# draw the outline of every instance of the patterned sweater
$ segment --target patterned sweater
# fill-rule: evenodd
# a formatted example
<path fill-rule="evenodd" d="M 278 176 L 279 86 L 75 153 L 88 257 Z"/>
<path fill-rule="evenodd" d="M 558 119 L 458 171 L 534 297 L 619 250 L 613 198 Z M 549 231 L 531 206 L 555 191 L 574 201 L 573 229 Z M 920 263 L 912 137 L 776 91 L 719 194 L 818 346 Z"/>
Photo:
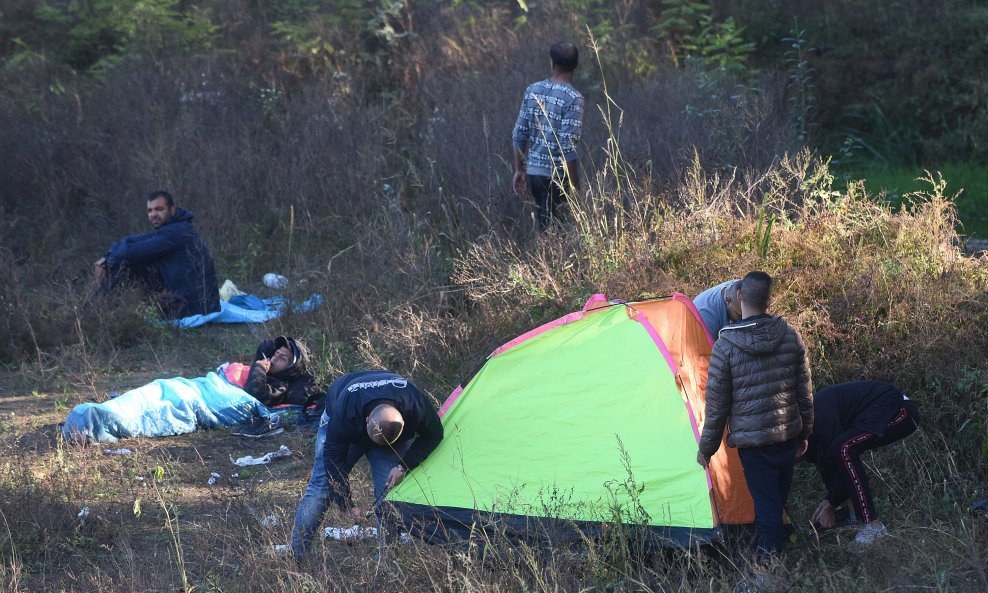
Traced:
<path fill-rule="evenodd" d="M 523 153 L 527 152 L 526 164 L 528 175 L 551 176 L 554 170 L 563 170 L 565 162 L 576 160 L 576 146 L 581 138 L 584 97 L 569 84 L 553 82 L 547 79 L 530 85 L 525 92 L 517 120 L 512 133 L 513 146 Z"/>

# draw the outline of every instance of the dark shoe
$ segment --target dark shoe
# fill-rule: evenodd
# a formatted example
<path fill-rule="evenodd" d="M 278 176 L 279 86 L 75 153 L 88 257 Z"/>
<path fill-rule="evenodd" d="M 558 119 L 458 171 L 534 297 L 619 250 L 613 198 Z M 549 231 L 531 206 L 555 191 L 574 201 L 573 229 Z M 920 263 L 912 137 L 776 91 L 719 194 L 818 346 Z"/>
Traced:
<path fill-rule="evenodd" d="M 842 530 L 857 529 L 861 527 L 862 523 L 857 518 L 853 510 L 846 507 L 839 507 L 836 511 L 835 516 L 836 522 L 832 530 Z"/>
<path fill-rule="evenodd" d="M 284 432 L 278 417 L 261 416 L 255 418 L 249 423 L 236 428 L 230 432 L 232 435 L 250 438 L 261 438 L 276 435 Z"/>

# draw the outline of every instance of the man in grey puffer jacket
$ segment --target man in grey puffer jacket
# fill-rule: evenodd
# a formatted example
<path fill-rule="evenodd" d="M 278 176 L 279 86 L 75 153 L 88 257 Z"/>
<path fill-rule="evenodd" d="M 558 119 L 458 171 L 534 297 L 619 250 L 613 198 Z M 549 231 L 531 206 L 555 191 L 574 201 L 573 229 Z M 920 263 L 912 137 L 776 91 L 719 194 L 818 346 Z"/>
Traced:
<path fill-rule="evenodd" d="M 765 555 L 781 551 L 785 538 L 783 511 L 791 487 L 795 457 L 804 454 L 813 425 L 813 411 L 811 377 L 806 348 L 798 332 L 783 319 L 766 314 L 770 301 L 772 280 L 765 272 L 755 271 L 744 276 L 738 293 L 742 308 L 742 320 L 723 327 L 712 352 L 706 388 L 705 420 L 699 444 L 698 462 L 705 467 L 720 446 L 725 425 L 729 425 L 727 444 L 738 449 L 747 484 L 755 504 L 758 556 L 763 561 Z"/>

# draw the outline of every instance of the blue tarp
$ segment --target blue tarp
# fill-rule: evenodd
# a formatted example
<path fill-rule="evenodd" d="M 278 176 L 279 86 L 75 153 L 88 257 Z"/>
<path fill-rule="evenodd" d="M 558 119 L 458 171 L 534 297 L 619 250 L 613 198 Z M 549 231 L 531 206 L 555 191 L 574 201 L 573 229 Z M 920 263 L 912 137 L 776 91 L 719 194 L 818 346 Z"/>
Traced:
<path fill-rule="evenodd" d="M 189 379 L 179 377 L 157 380 L 102 403 L 84 403 L 77 406 L 70 412 L 62 428 L 63 435 L 67 441 L 79 443 L 114 442 L 123 437 L 145 436 L 154 437 L 189 433 L 201 428 L 216 428 L 242 424 L 254 416 L 269 414 L 270 410 L 249 394 L 226 380 L 220 367 L 217 372 L 210 372 L 204 377 Z"/>
<path fill-rule="evenodd" d="M 220 311 L 202 315 L 195 315 L 167 322 L 181 329 L 194 328 L 210 323 L 264 323 L 280 316 L 286 308 L 286 303 L 283 297 L 277 296 L 262 299 L 254 295 L 247 294 L 232 297 L 229 301 L 220 301 L 221 307 Z M 323 300 L 321 295 L 314 293 L 309 299 L 292 307 L 292 311 L 296 313 L 302 313 L 311 311 L 319 307 Z"/>

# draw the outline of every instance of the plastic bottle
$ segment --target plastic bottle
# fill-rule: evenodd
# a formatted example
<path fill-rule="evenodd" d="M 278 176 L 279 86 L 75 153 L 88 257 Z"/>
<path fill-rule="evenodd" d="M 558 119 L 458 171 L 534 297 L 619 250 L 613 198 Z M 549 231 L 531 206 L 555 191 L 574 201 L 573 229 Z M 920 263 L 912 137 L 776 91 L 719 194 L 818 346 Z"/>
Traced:
<path fill-rule="evenodd" d="M 263 284 L 269 288 L 278 289 L 285 289 L 288 285 L 288 279 L 283 275 L 272 273 L 268 273 L 263 276 Z"/>

